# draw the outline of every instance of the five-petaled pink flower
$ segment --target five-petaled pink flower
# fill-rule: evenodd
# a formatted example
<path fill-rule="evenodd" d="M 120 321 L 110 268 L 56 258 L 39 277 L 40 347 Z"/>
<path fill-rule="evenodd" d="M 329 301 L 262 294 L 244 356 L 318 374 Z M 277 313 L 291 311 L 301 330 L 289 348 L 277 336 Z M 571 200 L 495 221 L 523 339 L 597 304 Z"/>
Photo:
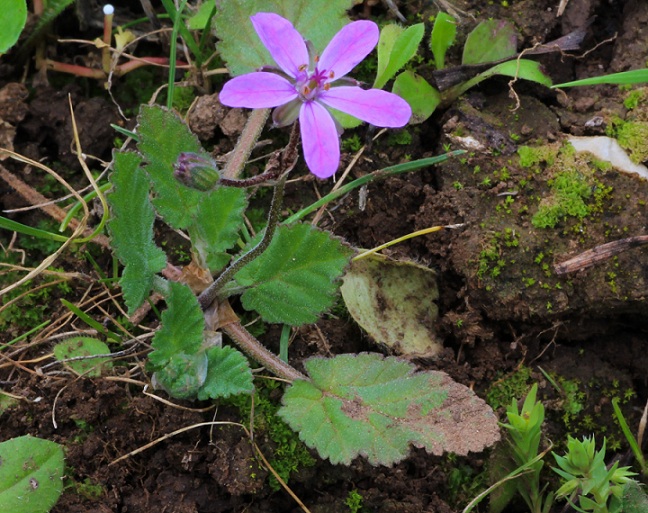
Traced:
<path fill-rule="evenodd" d="M 258 13 L 250 18 L 254 28 L 280 69 L 271 72 L 262 70 L 236 77 L 226 83 L 219 96 L 221 103 L 229 107 L 263 108 L 279 107 L 273 113 L 274 125 L 285 126 L 292 123 L 299 117 L 302 142 L 306 163 L 313 174 L 320 178 L 328 178 L 337 172 L 340 159 L 339 126 L 327 108 L 337 109 L 376 126 L 397 128 L 405 125 L 411 117 L 411 108 L 407 102 L 395 94 L 376 89 L 363 90 L 356 81 L 344 77 L 373 50 L 379 40 L 379 28 L 372 21 L 356 21 L 345 26 L 335 35 L 320 56 L 313 55 L 304 39 L 289 21 L 275 13 Z"/>

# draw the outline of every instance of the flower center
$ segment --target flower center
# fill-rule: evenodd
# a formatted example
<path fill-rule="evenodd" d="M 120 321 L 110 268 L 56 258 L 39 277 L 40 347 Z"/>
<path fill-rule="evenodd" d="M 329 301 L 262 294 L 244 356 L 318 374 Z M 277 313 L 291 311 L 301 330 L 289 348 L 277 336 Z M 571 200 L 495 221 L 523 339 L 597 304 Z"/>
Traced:
<path fill-rule="evenodd" d="M 306 102 L 314 101 L 318 96 L 322 90 L 327 91 L 330 87 L 330 82 L 334 77 L 334 73 L 326 70 L 318 70 L 316 66 L 313 72 L 307 70 L 306 64 L 302 66 L 300 66 L 301 76 L 297 78 L 295 86 L 299 95 L 301 101 Z"/>

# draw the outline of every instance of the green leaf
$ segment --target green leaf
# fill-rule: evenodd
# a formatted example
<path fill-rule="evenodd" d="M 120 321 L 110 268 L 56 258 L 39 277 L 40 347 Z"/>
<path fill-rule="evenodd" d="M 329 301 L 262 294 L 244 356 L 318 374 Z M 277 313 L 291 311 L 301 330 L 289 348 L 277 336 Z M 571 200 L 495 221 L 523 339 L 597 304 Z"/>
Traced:
<path fill-rule="evenodd" d="M 514 56 L 517 50 L 517 38 L 515 28 L 512 23 L 506 21 L 490 19 L 482 22 L 467 36 L 463 51 L 462 64 L 467 65 L 486 63 L 508 58 Z"/>
<path fill-rule="evenodd" d="M 407 70 L 402 73 L 396 78 L 392 91 L 407 101 L 412 109 L 412 117 L 408 123 L 415 124 L 421 123 L 429 118 L 441 101 L 441 94 L 433 87 L 421 76 L 411 71 Z"/>
<path fill-rule="evenodd" d="M 156 389 L 163 389 L 172 397 L 180 399 L 195 399 L 198 392 L 205 382 L 208 370 L 208 360 L 205 351 L 201 350 L 195 353 L 178 352 L 174 353 L 162 368 L 154 373 L 152 377 L 152 381 Z"/>
<path fill-rule="evenodd" d="M 354 0 L 328 0 L 313 8 L 313 0 L 248 0 L 244 2 L 232 1 L 224 2 L 214 19 L 215 33 L 221 40 L 217 47 L 221 56 L 225 61 L 232 76 L 236 76 L 254 71 L 264 65 L 272 65 L 274 61 L 261 42 L 250 21 L 250 16 L 259 12 L 274 12 L 291 21 L 304 38 L 312 42 L 316 51 L 320 54 L 335 34 L 349 22 L 345 12 L 354 6 Z"/>
<path fill-rule="evenodd" d="M 249 310 L 256 310 L 266 322 L 299 325 L 315 322 L 317 316 L 332 306 L 337 286 L 336 281 L 342 274 L 352 254 L 352 250 L 327 233 L 319 231 L 306 224 L 296 224 L 289 226 L 280 226 L 266 251 L 236 274 L 235 279 L 238 284 L 249 289 L 242 294 L 242 305 Z"/>
<path fill-rule="evenodd" d="M 443 348 L 436 334 L 435 326 L 438 314 L 438 308 L 435 301 L 439 296 L 435 273 L 430 269 L 410 262 L 389 260 L 384 257 L 372 255 L 353 262 L 344 277 L 340 290 L 348 310 L 358 324 L 370 334 L 375 341 L 388 347 L 397 354 L 413 357 L 432 357 L 438 354 Z"/>
<path fill-rule="evenodd" d="M 385 72 L 397 38 L 406 30 L 401 26 L 394 23 L 390 23 L 381 28 L 379 40 L 377 46 L 377 65 L 376 80 Z"/>
<path fill-rule="evenodd" d="M 229 262 L 230 258 L 226 251 L 234 246 L 238 239 L 240 228 L 243 222 L 243 214 L 247 206 L 247 196 L 243 188 L 222 187 L 203 195 L 194 218 L 197 220 L 189 227 L 189 234 L 194 248 L 205 265 L 212 273 L 219 271 Z"/>
<path fill-rule="evenodd" d="M 194 222 L 204 193 L 184 187 L 173 175 L 173 166 L 181 152 L 191 152 L 199 154 L 207 159 L 209 155 L 204 151 L 195 135 L 191 133 L 186 124 L 174 113 L 159 106 L 150 106 L 142 105 L 138 121 L 138 131 L 140 138 L 138 148 L 147 162 L 146 169 L 152 181 L 156 195 L 153 201 L 154 206 L 167 223 L 177 229 L 185 229 Z"/>
<path fill-rule="evenodd" d="M 162 314 L 162 326 L 155 335 L 152 342 L 153 351 L 149 356 L 149 360 L 154 369 L 159 369 L 167 365 L 173 355 L 183 353 L 190 355 L 198 353 L 203 341 L 203 331 L 205 327 L 203 314 L 197 299 L 188 286 L 175 282 L 169 282 L 169 294 L 166 300 L 168 307 Z"/>
<path fill-rule="evenodd" d="M 27 15 L 27 6 L 25 0 L 10 0 L 5 2 L 0 12 L 0 54 L 7 52 L 17 41 L 26 23 Z"/>
<path fill-rule="evenodd" d="M 437 70 L 445 68 L 445 56 L 448 49 L 454 44 L 456 33 L 456 27 L 457 23 L 455 18 L 444 12 L 440 11 L 436 16 L 433 27 L 430 40 L 430 48 L 434 55 L 435 65 Z"/>
<path fill-rule="evenodd" d="M 623 490 L 622 507 L 621 511 L 624 513 L 645 513 L 648 509 L 648 497 L 646 494 L 645 490 L 640 484 L 633 480 L 631 480 L 623 486 Z"/>
<path fill-rule="evenodd" d="M 15 513 L 47 513 L 57 502 L 63 488 L 64 454 L 60 444 L 26 435 L 0 443 L 0 511 Z"/>
<path fill-rule="evenodd" d="M 542 70 L 541 64 L 535 61 L 523 59 L 513 60 L 502 63 L 495 66 L 486 71 L 490 75 L 503 75 L 536 82 L 549 87 L 552 85 L 552 81 Z"/>
<path fill-rule="evenodd" d="M 108 229 L 111 236 L 114 253 L 125 267 L 120 280 L 120 284 L 123 290 L 125 303 L 131 313 L 140 306 L 150 291 L 152 286 L 154 275 L 166 266 L 166 257 L 163 251 L 153 243 L 153 226 L 155 214 L 149 199 L 150 184 L 146 175 L 140 168 L 141 159 L 137 154 L 126 152 L 117 152 L 114 158 L 114 169 L 110 178 L 114 188 L 107 196 L 112 216 L 108 223 Z"/>
<path fill-rule="evenodd" d="M 253 377 L 247 358 L 240 352 L 230 346 L 220 347 L 216 346 L 207 350 L 207 357 L 210 365 L 204 385 L 198 392 L 198 399 L 203 400 L 221 398 L 226 398 L 232 395 L 244 394 L 250 394 L 254 392 Z"/>
<path fill-rule="evenodd" d="M 480 451 L 499 440 L 497 420 L 491 409 L 468 388 L 453 381 L 444 373 L 437 371 L 417 372 L 411 363 L 392 357 L 366 353 L 358 355 L 341 355 L 331 359 L 317 358 L 309 360 L 304 364 L 313 382 L 296 380 L 285 393 L 279 414 L 300 436 L 309 447 L 316 449 L 322 458 L 327 458 L 334 464 L 348 464 L 361 454 L 373 465 L 391 465 L 400 461 L 408 455 L 410 444 L 425 448 L 428 452 L 439 455 L 446 451 L 464 455 L 471 451 Z"/>
<path fill-rule="evenodd" d="M 215 9 L 215 0 L 207 0 L 199 6 L 198 11 L 192 16 L 187 20 L 187 27 L 191 30 L 203 30 L 208 29 L 207 24 L 209 22 L 212 11 Z"/>
<path fill-rule="evenodd" d="M 71 358 L 110 354 L 110 348 L 103 342 L 95 338 L 78 336 L 67 339 L 59 343 L 54 347 L 53 352 L 56 359 L 60 361 Z M 103 357 L 65 362 L 74 372 L 90 377 L 99 377 L 102 373 L 102 369 L 112 368 L 112 363 L 108 357 Z"/>
<path fill-rule="evenodd" d="M 373 87 L 380 89 L 410 60 L 415 56 L 424 34 L 425 28 L 423 22 L 409 27 L 398 36 L 388 56 L 389 60 L 382 73 L 377 76 Z"/>
<path fill-rule="evenodd" d="M 638 70 L 633 70 L 601 76 L 588 78 L 570 82 L 553 85 L 552 88 L 561 88 L 579 86 L 583 86 L 603 84 L 621 84 L 619 85 L 642 83 L 648 82 L 648 69 L 636 69 Z"/>

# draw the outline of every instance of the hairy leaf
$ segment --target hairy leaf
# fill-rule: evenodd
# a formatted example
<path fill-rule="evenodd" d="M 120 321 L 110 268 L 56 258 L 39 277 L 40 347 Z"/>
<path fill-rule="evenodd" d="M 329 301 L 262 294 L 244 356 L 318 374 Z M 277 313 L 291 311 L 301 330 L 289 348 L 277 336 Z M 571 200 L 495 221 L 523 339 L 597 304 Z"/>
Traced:
<path fill-rule="evenodd" d="M 125 267 L 120 282 L 128 309 L 131 313 L 140 306 L 150 291 L 155 274 L 163 269 L 167 263 L 165 253 L 153 243 L 153 225 L 155 213 L 149 199 L 150 184 L 146 175 L 140 168 L 141 158 L 135 153 L 119 152 L 115 154 L 113 173 L 110 178 L 114 188 L 107 196 L 112 216 L 108 223 L 108 229 L 111 236 L 113 249 L 117 257 Z"/>
<path fill-rule="evenodd" d="M 229 262 L 230 258 L 226 251 L 234 246 L 239 236 L 239 230 L 243 222 L 243 214 L 247 206 L 247 197 L 245 192 L 242 188 L 222 187 L 204 195 L 199 204 L 195 216 L 196 221 L 189 227 L 189 232 L 192 243 L 200 258 L 207 268 L 213 273 L 219 271 Z"/>
<path fill-rule="evenodd" d="M 209 155 L 203 150 L 197 138 L 190 131 L 186 124 L 173 112 L 158 106 L 148 106 L 142 105 L 138 121 L 138 131 L 140 138 L 138 148 L 147 162 L 146 170 L 151 178 L 155 192 L 153 203 L 160 214 L 168 224 L 177 229 L 187 228 L 193 223 L 204 193 L 184 187 L 173 175 L 173 167 L 182 151 L 196 153 L 208 159 Z"/>
<path fill-rule="evenodd" d="M 388 62 L 383 71 L 376 79 L 373 88 L 382 88 L 409 60 L 413 58 L 423 37 L 425 28 L 423 22 L 409 27 L 400 34 L 394 43 L 390 53 L 388 55 Z"/>
<path fill-rule="evenodd" d="M 297 224 L 289 226 L 280 226 L 266 251 L 236 274 L 235 279 L 239 285 L 247 288 L 242 297 L 242 305 L 249 310 L 256 310 L 266 322 L 299 325 L 314 322 L 318 316 L 332 305 L 337 287 L 335 282 L 342 274 L 352 254 L 352 250 L 326 233 L 317 230 L 306 224 Z"/>
<path fill-rule="evenodd" d="M 95 338 L 89 337 L 72 337 L 61 342 L 56 345 L 53 350 L 54 355 L 59 361 L 71 358 L 92 356 L 109 354 L 110 350 L 105 343 Z M 94 358 L 70 361 L 65 363 L 75 372 L 90 377 L 100 377 L 102 368 L 109 368 L 113 365 L 109 357 L 101 357 L 99 358 Z"/>
<path fill-rule="evenodd" d="M 62 447 L 54 442 L 26 435 L 8 440 L 0 444 L 0 511 L 15 513 L 46 513 L 54 506 L 62 492 L 63 487 L 64 455 Z"/>
<path fill-rule="evenodd" d="M 16 43 L 25 25 L 27 17 L 27 6 L 25 0 L 13 0 L 5 3 L 0 11 L 0 54 L 4 53 Z"/>
<path fill-rule="evenodd" d="M 226 62 L 231 75 L 235 76 L 254 71 L 263 65 L 273 65 L 274 61 L 260 40 L 250 21 L 250 16 L 259 12 L 274 12 L 291 21 L 295 27 L 304 37 L 312 42 L 316 51 L 320 54 L 335 34 L 349 22 L 345 12 L 354 5 L 354 0 L 328 0 L 319 4 L 315 10 L 312 0 L 248 0 L 244 2 L 232 1 L 223 2 L 215 17 L 215 32 L 221 41 L 217 46 L 221 56 Z"/>
<path fill-rule="evenodd" d="M 639 483 L 634 480 L 631 480 L 623 486 L 622 510 L 623 513 L 645 513 L 648 509 L 648 496 L 645 491 L 645 490 Z"/>
<path fill-rule="evenodd" d="M 166 365 L 174 354 L 184 353 L 190 355 L 197 353 L 200 349 L 203 339 L 203 331 L 205 327 L 203 314 L 197 299 L 188 286 L 175 282 L 169 282 L 170 293 L 166 299 L 168 308 L 162 314 L 162 326 L 155 335 L 152 342 L 153 351 L 149 356 L 149 360 L 155 369 L 160 369 Z"/>
<path fill-rule="evenodd" d="M 407 101 L 412 109 L 412 117 L 409 123 L 414 124 L 421 123 L 429 118 L 441 101 L 441 94 L 433 87 L 421 76 L 411 71 L 407 70 L 396 77 L 392 91 Z"/>
<path fill-rule="evenodd" d="M 198 392 L 198 400 L 222 398 L 245 393 L 250 394 L 254 392 L 253 377 L 247 358 L 240 352 L 230 346 L 220 347 L 216 346 L 207 350 L 207 356 L 209 364 L 208 372 L 204 385 Z"/>
<path fill-rule="evenodd" d="M 200 350 L 195 353 L 178 352 L 173 353 L 165 365 L 153 374 L 152 381 L 156 389 L 163 389 L 173 397 L 181 399 L 195 399 L 198 392 L 205 382 L 208 369 L 208 360 L 204 350 Z"/>
<path fill-rule="evenodd" d="M 486 63 L 508 58 L 514 56 L 517 50 L 517 38 L 515 28 L 510 22 L 490 19 L 482 22 L 467 36 L 463 51 L 462 64 L 467 65 Z"/>
<path fill-rule="evenodd" d="M 471 451 L 480 451 L 496 442 L 500 436 L 496 418 L 491 409 L 468 388 L 453 381 L 444 373 L 438 371 L 416 372 L 413 364 L 396 358 L 364 353 L 359 355 L 341 355 L 330 359 L 316 358 L 306 361 L 305 366 L 312 381 L 296 381 L 286 391 L 279 414 L 300 436 L 305 443 L 334 464 L 350 464 L 353 459 L 361 455 L 374 465 L 391 465 L 404 459 L 408 453 L 410 444 L 425 448 L 428 452 L 439 455 L 446 451 L 464 455 Z"/>
<path fill-rule="evenodd" d="M 441 11 L 436 15 L 430 39 L 430 48 L 433 53 L 436 69 L 439 70 L 445 68 L 445 56 L 449 47 L 453 45 L 455 40 L 457 23 L 454 17 Z"/>

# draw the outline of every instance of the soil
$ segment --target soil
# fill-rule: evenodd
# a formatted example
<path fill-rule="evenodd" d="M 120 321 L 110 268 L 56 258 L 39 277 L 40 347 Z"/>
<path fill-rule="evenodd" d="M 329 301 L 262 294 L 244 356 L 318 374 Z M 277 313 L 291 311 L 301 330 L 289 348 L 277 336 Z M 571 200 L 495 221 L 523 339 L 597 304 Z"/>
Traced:
<path fill-rule="evenodd" d="M 555 266 L 585 251 L 612 241 L 647 234 L 648 182 L 583 157 L 560 153 L 567 135 L 604 135 L 620 120 L 642 119 L 648 93 L 634 110 L 623 105 L 629 91 L 611 85 L 557 91 L 519 81 L 512 97 L 507 80 L 496 77 L 410 130 L 411 142 L 404 145 L 387 144 L 385 135 L 370 147 L 352 170 L 354 178 L 388 165 L 443 153 L 446 145 L 475 144 L 466 155 L 439 166 L 369 185 L 363 206 L 357 193 L 347 195 L 326 211 L 319 224 L 356 247 L 371 248 L 419 229 L 440 225 L 461 225 L 393 246 L 387 254 L 426 265 L 437 272 L 439 292 L 436 335 L 445 347 L 439 356 L 415 361 L 421 368 L 441 370 L 489 400 L 502 420 L 507 394 L 525 392 L 513 383 L 538 383 L 547 410 L 546 437 L 560 449 L 567 437 L 596 433 L 617 456 L 630 463 L 627 444 L 614 421 L 610 399 L 620 397 L 629 426 L 637 427 L 648 392 L 648 245 L 636 246 L 574 273 L 557 274 Z M 56 262 L 57 270 L 79 273 L 68 289 L 54 287 L 42 300 L 42 314 L 57 326 L 1 349 L 0 378 L 3 390 L 24 399 L 0 415 L 0 441 L 28 433 L 66 446 L 66 489 L 52 512 L 160 512 L 177 513 L 303 511 L 276 482 L 249 437 L 249 414 L 242 405 L 160 401 L 143 392 L 145 347 L 124 356 L 109 376 L 84 380 L 64 371 L 44 371 L 40 368 L 50 360 L 54 334 L 84 329 L 84 322 L 58 322 L 68 310 L 59 305 L 60 297 L 76 304 L 89 297 L 119 292 L 98 282 L 99 272 L 110 275 L 113 263 L 108 249 L 89 244 L 83 251 L 67 252 Z M 124 121 L 106 90 L 89 80 L 36 72 L 11 54 L 0 63 L 0 145 L 58 169 L 74 188 L 86 185 L 72 148 L 68 97 L 72 99 L 84 153 L 109 162 L 115 136 L 111 123 L 132 128 L 133 121 Z M 332 465 L 300 446 L 302 456 L 287 484 L 312 513 L 355 511 L 346 502 L 353 490 L 362 496 L 362 512 L 455 513 L 488 485 L 489 450 L 466 457 L 432 456 L 415 448 L 408 459 L 390 468 L 373 467 L 360 457 L 348 467 Z M 464 1 L 451 2 L 462 14 L 459 32 L 465 34 L 480 20 L 491 18 L 513 20 L 520 33 L 519 49 L 560 37 L 588 25 L 581 51 L 570 57 L 551 54 L 537 57 L 555 82 L 645 67 L 648 42 L 648 3 L 641 0 L 569 0 L 563 16 L 557 17 L 558 0 Z M 289 359 L 299 369 L 305 357 L 385 350 L 364 334 L 348 315 L 329 315 L 315 325 L 296 329 Z M 245 119 L 243 111 L 221 107 L 215 94 L 201 94 L 188 123 L 217 157 L 231 151 Z M 564 169 L 576 169 L 587 178 L 591 192 L 587 216 L 562 218 L 554 228 L 536 228 L 532 217 L 555 192 L 553 185 Z M 296 210 L 330 189 L 333 184 L 316 181 L 301 167 L 286 192 L 286 208 Z M 49 252 L 27 237 L 11 238 L 7 231 L 0 233 L 5 261 L 33 265 Z M 48 197 L 53 187 L 40 171 L 6 158 L 0 164 Z M 257 417 L 253 441 L 271 463 L 281 460 L 284 448 Z M 26 323 L 27 309 L 39 305 L 18 302 L 19 311 L 1 325 L 0 342 L 7 343 L 34 326 Z M 4 211 L 39 202 L 23 196 L 14 185 L 0 181 L 0 202 Z M 396 1 L 406 18 L 427 20 L 437 9 L 430 1 Z M 127 112 L 136 112 L 137 81 L 112 84 Z M 96 38 L 96 29 L 67 21 L 52 28 L 62 37 Z M 3 215 L 32 226 L 47 223 L 51 215 L 39 209 Z M 119 299 L 88 310 L 99 323 L 119 317 Z M 526 144 L 553 156 L 524 167 L 516 152 Z M 91 60 L 86 48 L 50 47 L 58 60 Z M 119 458 L 177 430 L 213 420 L 220 424 L 191 428 L 115 463 Z M 353 11 L 355 16 L 394 18 L 381 4 Z M 269 327 L 261 339 L 273 350 L 278 350 L 279 328 Z M 280 392 L 264 386 L 259 401 L 278 405 Z M 151 313 L 139 323 L 144 330 L 158 327 Z M 160 233 L 172 244 L 183 244 L 176 234 Z M 547 375 L 563 386 L 562 393 L 553 388 Z M 514 501 L 506 512 L 525 511 Z M 577 395 L 567 393 L 569 384 L 576 384 Z M 3 287 L 17 278 L 3 275 Z M 367 135 L 367 127 L 356 130 L 361 139 Z M 342 169 L 353 155 L 344 153 Z M 163 84 L 163 74 L 151 76 Z"/>

